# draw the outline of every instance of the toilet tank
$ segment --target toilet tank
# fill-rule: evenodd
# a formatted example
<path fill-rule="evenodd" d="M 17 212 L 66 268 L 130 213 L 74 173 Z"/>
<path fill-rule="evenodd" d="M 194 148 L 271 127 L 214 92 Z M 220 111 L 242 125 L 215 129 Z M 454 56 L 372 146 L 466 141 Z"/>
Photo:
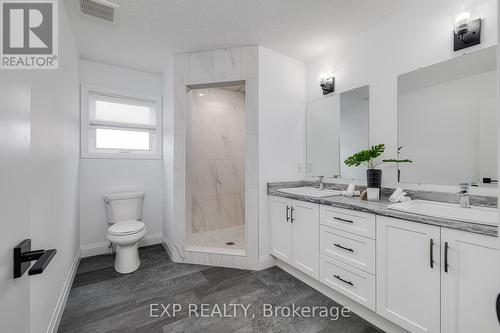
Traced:
<path fill-rule="evenodd" d="M 143 192 L 123 192 L 121 193 L 112 193 L 104 195 L 104 199 L 106 210 L 107 218 L 107 222 L 112 224 L 120 221 L 129 220 L 142 220 L 142 208 L 144 197 L 145 196 Z"/>

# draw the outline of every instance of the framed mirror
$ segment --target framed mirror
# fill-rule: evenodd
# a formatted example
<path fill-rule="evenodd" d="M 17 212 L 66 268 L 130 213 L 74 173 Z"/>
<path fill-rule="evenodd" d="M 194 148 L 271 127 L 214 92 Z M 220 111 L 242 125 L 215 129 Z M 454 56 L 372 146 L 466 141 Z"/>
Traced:
<path fill-rule="evenodd" d="M 497 178 L 496 117 L 497 93 L 496 70 L 496 47 L 490 47 L 412 72 L 398 76 L 398 134 L 399 158 L 410 158 L 414 163 L 400 164 L 398 170 L 398 181 L 405 183 L 436 184 L 441 185 L 457 185 L 464 182 L 479 186 L 495 186 Z"/>
<path fill-rule="evenodd" d="M 369 145 L 368 125 L 369 121 L 369 85 L 358 88 L 307 103 L 307 130 L 306 150 L 307 160 L 307 176 L 323 176 L 327 178 L 340 178 L 352 180 L 366 180 L 366 172 L 360 168 L 348 168 L 343 162 L 347 157 L 363 149 L 367 149 Z"/>

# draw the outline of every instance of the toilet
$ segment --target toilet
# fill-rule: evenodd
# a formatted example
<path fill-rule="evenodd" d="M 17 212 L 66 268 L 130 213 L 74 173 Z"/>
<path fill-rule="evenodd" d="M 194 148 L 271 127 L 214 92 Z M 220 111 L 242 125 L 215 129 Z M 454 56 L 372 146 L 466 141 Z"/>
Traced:
<path fill-rule="evenodd" d="M 145 224 L 140 221 L 142 218 L 142 208 L 144 197 L 144 192 L 126 192 L 122 193 L 105 194 L 104 199 L 109 227 L 107 233 L 107 238 L 114 246 L 116 250 L 114 265 L 116 271 L 123 274 L 130 273 L 138 269 L 140 265 L 138 246 L 139 241 L 145 236 L 146 232 Z"/>

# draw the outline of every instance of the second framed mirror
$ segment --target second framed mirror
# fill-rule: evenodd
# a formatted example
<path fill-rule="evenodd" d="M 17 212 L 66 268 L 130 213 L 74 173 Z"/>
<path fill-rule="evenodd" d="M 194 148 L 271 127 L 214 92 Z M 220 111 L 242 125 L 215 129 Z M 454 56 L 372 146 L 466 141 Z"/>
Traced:
<path fill-rule="evenodd" d="M 366 172 L 359 168 L 348 168 L 343 161 L 349 156 L 361 150 L 369 148 L 369 85 L 307 103 L 307 175 L 312 177 L 323 176 L 327 178 L 341 178 L 349 180 L 366 180 Z"/>

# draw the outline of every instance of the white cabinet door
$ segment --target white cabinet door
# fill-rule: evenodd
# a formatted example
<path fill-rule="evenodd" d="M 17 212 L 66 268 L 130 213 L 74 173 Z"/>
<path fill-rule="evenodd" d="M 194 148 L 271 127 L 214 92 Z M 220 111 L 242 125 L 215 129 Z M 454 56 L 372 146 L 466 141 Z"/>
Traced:
<path fill-rule="evenodd" d="M 307 202 L 292 200 L 292 206 L 293 210 L 292 217 L 292 265 L 307 274 L 319 280 L 319 205 Z"/>
<path fill-rule="evenodd" d="M 441 307 L 442 319 L 442 333 L 494 332 L 499 332 L 500 328 L 496 319 L 495 304 L 499 279 L 497 238 L 442 228 L 441 233 L 442 262 L 441 281 L 441 291 L 442 303 Z"/>
<path fill-rule="evenodd" d="M 291 199 L 269 196 L 269 203 L 270 221 L 271 229 L 271 254 L 279 259 L 291 264 L 291 223 L 290 219 L 291 209 Z"/>
<path fill-rule="evenodd" d="M 438 227 L 385 217 L 377 216 L 377 313 L 411 332 L 433 333 L 440 331 L 440 228 Z"/>

